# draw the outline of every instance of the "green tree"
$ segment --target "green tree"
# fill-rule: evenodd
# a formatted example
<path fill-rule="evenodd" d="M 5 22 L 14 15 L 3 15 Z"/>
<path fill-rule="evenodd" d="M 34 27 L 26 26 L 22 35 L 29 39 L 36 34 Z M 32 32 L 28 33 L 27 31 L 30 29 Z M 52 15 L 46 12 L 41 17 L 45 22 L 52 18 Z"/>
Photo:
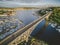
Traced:
<path fill-rule="evenodd" d="M 54 7 L 53 12 L 52 14 L 49 18 L 50 21 L 58 24 L 59 26 L 60 24 L 60 8 L 55 8 Z"/>

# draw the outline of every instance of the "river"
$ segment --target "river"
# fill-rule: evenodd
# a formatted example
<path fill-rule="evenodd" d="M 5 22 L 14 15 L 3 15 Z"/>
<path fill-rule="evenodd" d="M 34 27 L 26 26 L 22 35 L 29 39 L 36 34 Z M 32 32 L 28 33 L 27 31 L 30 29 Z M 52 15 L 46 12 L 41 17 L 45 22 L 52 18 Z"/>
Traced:
<path fill-rule="evenodd" d="M 39 23 L 32 33 L 31 36 L 35 36 L 36 38 L 48 43 L 49 45 L 60 45 L 60 32 L 57 31 L 57 30 L 51 27 L 50 23 L 49 25 L 45 26 L 46 23 L 46 21 L 44 20 L 41 23 Z M 37 10 L 35 10 L 33 9 L 33 10 L 18 10 L 18 11 L 16 11 L 16 15 L 13 17 L 18 19 L 22 21 L 22 24 L 21 25 L 26 26 L 28 24 L 34 21 L 34 20 L 38 19 L 39 16 L 36 16 L 35 13 Z M 4 37 L 6 35 L 4 34 L 4 36 L 3 36 L 2 37 L 0 36 L 0 39 L 1 39 L 6 37 Z M 6 34 L 8 33 L 6 32 Z M 12 34 L 12 33 L 11 34 Z M 7 36 L 7 35 L 6 36 Z"/>
<path fill-rule="evenodd" d="M 35 15 L 35 12 L 39 9 L 33 9 L 31 10 L 20 10 L 16 11 L 16 13 L 15 17 L 20 20 L 22 20 L 23 24 L 26 25 L 30 23 L 38 18 L 39 17 Z"/>
<path fill-rule="evenodd" d="M 38 24 L 38 25 L 34 30 L 31 35 L 32 36 L 36 38 L 41 41 L 43 41 L 49 45 L 60 45 L 60 32 L 56 30 L 56 29 L 51 26 L 51 24 L 48 24 L 46 27 L 46 20 L 43 20 L 42 22 Z"/>
<path fill-rule="evenodd" d="M 27 25 L 32 22 L 38 18 L 39 17 L 35 15 L 35 11 L 37 11 L 37 9 L 34 9 L 30 10 L 19 10 L 15 12 L 17 13 L 13 16 L 7 17 L 1 17 L 0 22 L 1 20 L 0 27 L 0 40 L 1 40 L 10 35 L 21 28 Z M 34 15 L 33 16 L 33 14 L 34 14 Z M 3 22 L 3 20 L 4 20 L 4 21 Z"/>

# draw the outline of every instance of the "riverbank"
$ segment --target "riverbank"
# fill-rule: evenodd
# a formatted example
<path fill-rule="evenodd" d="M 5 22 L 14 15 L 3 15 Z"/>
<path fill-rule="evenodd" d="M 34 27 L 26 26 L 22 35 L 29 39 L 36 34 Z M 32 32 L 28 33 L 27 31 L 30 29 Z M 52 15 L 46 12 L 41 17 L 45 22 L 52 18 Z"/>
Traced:
<path fill-rule="evenodd" d="M 42 41 L 48 44 L 49 45 L 60 45 L 60 34 L 56 29 L 51 27 L 51 25 L 46 26 L 45 28 L 45 25 L 42 29 L 38 29 L 41 30 L 36 34 L 32 36 L 38 40 Z"/>

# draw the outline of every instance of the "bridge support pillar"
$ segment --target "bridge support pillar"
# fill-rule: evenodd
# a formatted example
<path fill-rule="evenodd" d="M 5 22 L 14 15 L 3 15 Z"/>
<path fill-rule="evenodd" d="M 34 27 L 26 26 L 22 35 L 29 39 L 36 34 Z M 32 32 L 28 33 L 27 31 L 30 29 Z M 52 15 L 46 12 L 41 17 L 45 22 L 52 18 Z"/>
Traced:
<path fill-rule="evenodd" d="M 49 23 L 50 22 L 46 20 L 45 27 L 47 27 Z"/>

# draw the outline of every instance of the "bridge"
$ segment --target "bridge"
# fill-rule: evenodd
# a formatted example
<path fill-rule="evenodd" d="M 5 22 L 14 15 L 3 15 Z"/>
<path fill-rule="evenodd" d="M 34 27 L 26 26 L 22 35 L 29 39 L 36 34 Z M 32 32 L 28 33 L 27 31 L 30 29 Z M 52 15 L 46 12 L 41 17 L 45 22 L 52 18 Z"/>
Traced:
<path fill-rule="evenodd" d="M 7 37 L 1 41 L 0 40 L 0 45 L 18 45 L 20 42 L 25 41 L 27 42 L 28 41 L 28 37 L 30 37 L 30 35 L 32 32 L 41 21 L 45 19 L 48 19 L 49 17 L 52 13 L 53 12 L 48 12 L 48 13 L 37 19 L 31 23 L 20 29 L 15 32 Z"/>

